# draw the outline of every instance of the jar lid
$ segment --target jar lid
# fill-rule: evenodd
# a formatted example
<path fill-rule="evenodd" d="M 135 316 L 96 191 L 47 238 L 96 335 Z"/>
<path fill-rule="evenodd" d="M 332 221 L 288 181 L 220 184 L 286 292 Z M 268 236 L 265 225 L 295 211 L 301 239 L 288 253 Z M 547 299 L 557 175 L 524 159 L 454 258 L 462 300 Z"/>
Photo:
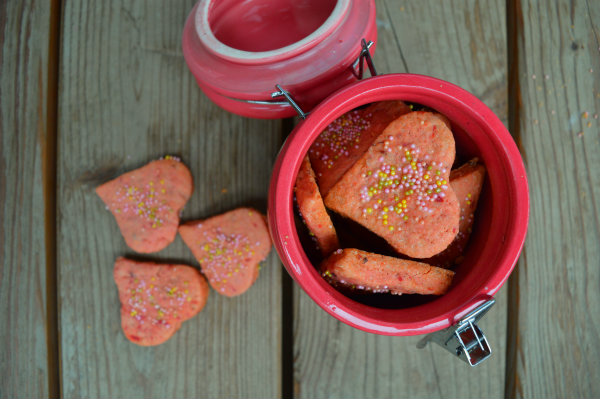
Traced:
<path fill-rule="evenodd" d="M 331 93 L 357 80 L 353 66 L 361 51 L 361 38 L 376 42 L 375 0 L 362 1 L 356 0 L 253 0 L 241 2 L 234 0 L 200 0 L 189 16 L 183 32 L 183 50 L 186 61 L 202 90 L 216 103 L 229 111 L 246 116 L 260 118 L 278 118 L 292 116 L 296 112 L 285 101 L 272 99 L 271 95 L 275 90 L 275 85 L 279 84 L 293 94 L 296 101 L 305 109 L 311 109 Z"/>

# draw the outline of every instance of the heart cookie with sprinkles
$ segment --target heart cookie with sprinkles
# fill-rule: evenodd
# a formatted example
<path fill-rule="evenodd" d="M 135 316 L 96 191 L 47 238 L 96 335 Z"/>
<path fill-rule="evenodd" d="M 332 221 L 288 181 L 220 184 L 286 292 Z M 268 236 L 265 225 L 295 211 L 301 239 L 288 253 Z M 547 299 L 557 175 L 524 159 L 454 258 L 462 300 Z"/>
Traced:
<path fill-rule="evenodd" d="M 392 121 L 404 114 L 410 112 L 410 107 L 401 101 L 382 101 L 370 105 L 365 108 L 348 112 L 338 118 L 333 122 L 318 136 L 309 149 L 309 156 L 320 190 L 321 195 L 325 196 L 350 167 L 365 153 L 371 144 Z"/>
<path fill-rule="evenodd" d="M 176 158 L 168 156 L 163 159 L 154 161 L 140 168 L 124 174 L 96 188 L 97 193 L 114 216 L 127 245 L 132 249 L 141 253 L 150 253 L 162 250 L 174 240 L 179 222 L 179 214 L 190 197 L 193 189 L 193 183 L 191 174 L 188 168 Z"/>
<path fill-rule="evenodd" d="M 306 225 L 317 244 L 323 256 L 328 256 L 330 253 L 339 248 L 339 244 L 337 234 L 330 217 L 327 212 L 317 185 L 315 179 L 315 175 L 311 167 L 310 161 L 307 155 L 302 163 L 296 179 L 295 190 L 296 200 L 301 218 Z"/>
<path fill-rule="evenodd" d="M 486 172 L 485 166 L 477 161 L 477 159 L 473 159 L 457 169 L 451 171 L 450 176 L 450 186 L 459 200 L 460 212 L 459 230 L 455 238 L 452 242 L 445 250 L 425 262 L 443 267 L 450 268 L 460 263 L 462 256 L 461 256 L 469 240 L 474 220 L 474 215 L 485 178 Z"/>
<path fill-rule="evenodd" d="M 187 222 L 179 227 L 179 232 L 182 238 L 200 264 L 203 272 L 212 287 L 220 294 L 231 297 L 239 295 L 247 291 L 257 278 L 259 273 L 259 263 L 266 258 L 270 251 L 272 244 L 265 218 L 262 214 L 252 208 L 240 208 L 205 220 Z"/>
<path fill-rule="evenodd" d="M 180 327 L 183 321 L 190 319 L 202 310 L 206 303 L 209 292 L 208 284 L 203 276 L 194 268 L 184 265 L 176 265 L 158 264 L 150 262 L 139 262 L 120 257 L 115 262 L 113 273 L 114 279 L 118 288 L 121 305 L 121 323 L 124 334 L 132 342 L 142 346 L 152 346 L 161 344 L 170 338 Z"/>
<path fill-rule="evenodd" d="M 329 192 L 325 198 L 326 206 L 338 213 L 359 223 L 383 238 L 398 252 L 414 258 L 428 258 L 444 250 L 452 241 L 458 232 L 459 216 L 459 206 L 456 196 L 449 186 L 449 172 L 455 156 L 455 144 L 453 136 L 443 117 L 431 112 L 418 111 L 405 114 L 389 124 L 367 151 Z"/>

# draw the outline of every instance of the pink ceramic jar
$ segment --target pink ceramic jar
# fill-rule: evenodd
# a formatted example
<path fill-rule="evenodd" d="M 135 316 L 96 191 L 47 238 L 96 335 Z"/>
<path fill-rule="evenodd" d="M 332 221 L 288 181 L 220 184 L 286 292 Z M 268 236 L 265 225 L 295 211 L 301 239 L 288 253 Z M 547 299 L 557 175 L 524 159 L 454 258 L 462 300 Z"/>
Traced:
<path fill-rule="evenodd" d="M 390 74 L 364 80 L 337 91 L 317 106 L 306 119 L 299 123 L 287 140 L 276 161 L 269 191 L 268 218 L 274 244 L 287 270 L 294 279 L 319 306 L 336 318 L 361 330 L 386 335 L 412 335 L 433 332 L 453 325 L 463 316 L 488 300 L 497 292 L 510 275 L 521 251 L 527 230 L 529 207 L 528 188 L 524 166 L 519 152 L 512 138 L 498 117 L 476 97 L 455 85 L 430 77 L 411 74 Z M 478 220 L 463 262 L 458 268 L 450 290 L 444 295 L 425 304 L 399 309 L 385 309 L 360 303 L 340 293 L 321 277 L 315 265 L 311 264 L 300 242 L 293 215 L 293 190 L 300 163 L 314 140 L 334 119 L 358 106 L 372 102 L 397 99 L 428 106 L 446 116 L 451 122 L 458 152 L 467 158 L 477 156 L 487 167 L 487 183 L 478 204 Z"/>
<path fill-rule="evenodd" d="M 210 99 L 222 108 L 240 115 L 257 118 L 281 118 L 295 115 L 295 111 L 282 99 L 272 99 L 276 83 L 293 94 L 294 98 L 304 110 L 309 110 L 334 91 L 357 80 L 353 72 L 353 65 L 361 49 L 361 38 L 376 42 L 375 6 L 373 0 L 200 0 L 187 19 L 183 34 L 183 51 L 185 59 L 199 86 Z"/>

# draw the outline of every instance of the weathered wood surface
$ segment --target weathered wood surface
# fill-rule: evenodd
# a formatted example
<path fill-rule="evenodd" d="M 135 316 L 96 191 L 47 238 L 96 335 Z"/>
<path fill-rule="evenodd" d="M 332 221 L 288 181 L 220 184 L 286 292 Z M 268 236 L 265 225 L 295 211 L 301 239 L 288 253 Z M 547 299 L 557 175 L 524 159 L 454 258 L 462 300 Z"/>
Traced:
<path fill-rule="evenodd" d="M 118 255 L 135 255 L 126 247 L 115 222 L 93 190 L 97 184 L 166 154 L 179 155 L 194 175 L 195 190 L 183 213 L 184 221 L 201 218 L 242 205 L 254 206 L 264 212 L 271 167 L 282 142 L 281 121 L 262 121 L 246 119 L 227 113 L 214 105 L 201 93 L 186 66 L 181 51 L 181 31 L 194 1 L 157 2 L 91 2 L 67 1 L 63 4 L 58 168 L 59 190 L 59 268 L 62 386 L 63 397 L 278 397 L 281 393 L 281 266 L 274 251 L 268 258 L 255 285 L 245 294 L 236 298 L 225 298 L 212 291 L 204 311 L 188 322 L 166 344 L 150 348 L 139 347 L 126 340 L 121 331 L 117 290 L 112 278 L 113 262 Z M 199 266 L 178 236 L 176 241 L 158 254 L 140 257 L 146 259 L 179 261 Z"/>
<path fill-rule="evenodd" d="M 195 1 L 90 2 L 62 1 L 60 93 L 52 92 L 52 29 L 52 10 L 59 2 L 26 1 L 0 2 L 0 310 L 4 316 L 0 334 L 0 397 L 47 397 L 57 391 L 52 379 L 59 364 L 51 360 L 59 342 L 62 397 L 278 397 L 290 390 L 292 365 L 297 397 L 600 397 L 599 315 L 600 239 L 598 214 L 600 79 L 600 3 L 592 1 L 554 2 L 515 1 L 405 2 L 378 0 L 379 45 L 375 59 L 379 72 L 408 72 L 432 75 L 456 83 L 477 95 L 508 124 L 507 104 L 511 103 L 513 132 L 524 154 L 530 183 L 531 215 L 527 242 L 511 283 L 511 299 L 505 286 L 496 297 L 498 303 L 480 324 L 494 347 L 493 359 L 472 370 L 435 345 L 417 351 L 418 337 L 394 338 L 362 333 L 331 318 L 294 285 L 294 308 L 281 290 L 282 268 L 273 252 L 254 287 L 243 297 L 228 300 L 212 292 L 206 310 L 185 324 L 169 342 L 156 348 L 141 348 L 127 342 L 120 331 L 118 294 L 111 276 L 116 256 L 134 254 L 124 244 L 115 222 L 92 190 L 98 183 L 166 154 L 178 154 L 194 173 L 195 192 L 184 212 L 184 220 L 200 218 L 241 205 L 253 205 L 264 211 L 269 176 L 287 121 L 252 121 L 223 112 L 200 93 L 183 61 L 180 44 L 182 26 Z M 44 232 L 51 231 L 53 159 L 52 102 L 59 98 L 58 189 L 59 341 L 53 340 L 47 298 L 52 298 L 52 242 Z M 166 251 L 144 258 L 197 264 L 179 238 Z M 514 60 L 513 92 L 507 93 L 508 60 Z M 515 42 L 507 41 L 506 7 L 512 11 L 508 25 L 515 33 Z M 286 330 L 292 314 L 294 318 L 293 343 Z M 291 290 L 289 279 L 282 290 Z"/>
<path fill-rule="evenodd" d="M 429 345 L 421 351 L 415 347 L 420 337 L 384 337 L 361 332 L 333 319 L 317 306 L 305 293 L 295 287 L 295 333 L 294 338 L 295 366 L 295 394 L 299 397 L 500 397 L 504 396 L 507 288 L 503 288 L 496 297 L 497 303 L 480 323 L 494 350 L 493 357 L 473 370 L 436 345 Z M 479 2 L 475 1 L 447 2 L 399 2 L 391 1 L 377 1 L 379 39 L 374 61 L 379 73 L 407 72 L 431 75 L 459 85 L 475 94 L 496 112 L 504 122 L 508 121 L 507 113 L 508 89 L 507 80 L 505 3 L 501 1 Z"/>
<path fill-rule="evenodd" d="M 45 397 L 49 395 L 48 358 L 46 327 L 46 256 L 43 178 L 44 150 L 47 138 L 48 55 L 50 20 L 50 2 L 44 1 L 11 2 L 0 2 L 0 252 L 0 313 L 2 317 L 0 332 L 0 397 Z"/>
<path fill-rule="evenodd" d="M 516 344 L 516 377 L 511 385 L 515 396 L 524 398 L 571 397 L 591 398 L 600 396 L 600 238 L 599 201 L 600 195 L 600 147 L 599 143 L 600 83 L 600 1 L 561 1 L 541 3 L 534 1 L 517 2 L 518 86 L 520 90 L 519 133 L 529 178 L 531 203 L 531 214 L 528 236 L 516 276 L 518 280 L 518 330 Z"/>

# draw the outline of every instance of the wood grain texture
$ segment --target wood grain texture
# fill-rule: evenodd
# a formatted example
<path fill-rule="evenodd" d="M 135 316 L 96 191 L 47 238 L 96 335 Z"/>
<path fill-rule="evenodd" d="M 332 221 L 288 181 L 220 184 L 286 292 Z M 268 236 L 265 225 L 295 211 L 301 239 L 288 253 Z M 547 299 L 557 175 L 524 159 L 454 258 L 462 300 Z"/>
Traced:
<path fill-rule="evenodd" d="M 299 397 L 500 397 L 504 396 L 507 289 L 503 288 L 496 296 L 497 304 L 480 323 L 494 350 L 493 357 L 473 370 L 436 345 L 429 345 L 421 351 L 415 347 L 420 337 L 384 337 L 358 331 L 332 318 L 314 304 L 306 294 L 295 286 L 295 394 Z M 391 1 L 377 1 L 378 13 L 378 45 L 375 62 L 379 73 L 406 72 L 430 75 L 450 81 L 474 93 L 496 112 L 503 121 L 507 123 L 507 84 L 505 3 L 497 0 L 483 3 L 475 1 L 441 2 L 399 2 Z"/>
<path fill-rule="evenodd" d="M 43 187 L 43 154 L 47 137 L 48 55 L 48 35 L 50 24 L 50 3 L 45 1 L 0 2 L 0 242 L 0 312 L 2 319 L 0 330 L 0 397 L 45 397 L 49 396 L 48 355 L 46 328 L 46 254 L 44 227 L 45 223 Z"/>
<path fill-rule="evenodd" d="M 515 396 L 529 398 L 558 397 L 600 397 L 600 290 L 600 221 L 599 217 L 600 191 L 599 113 L 600 107 L 600 3 L 596 1 L 562 1 L 541 3 L 534 1 L 516 2 L 518 37 L 518 79 L 521 100 L 519 125 L 521 144 L 525 157 L 530 187 L 531 213 L 528 236 L 518 269 L 518 330 L 517 335 Z"/>
<path fill-rule="evenodd" d="M 181 34 L 185 20 L 193 5 L 193 0 L 164 3 L 158 0 L 133 2 L 90 2 L 66 1 L 64 5 L 60 79 L 59 204 L 59 266 L 62 384 L 64 397 L 276 397 L 281 395 L 281 266 L 274 251 L 268 258 L 255 285 L 245 294 L 236 298 L 225 298 L 211 291 L 205 310 L 188 322 L 166 344 L 149 348 L 138 347 L 126 340 L 121 331 L 117 290 L 112 278 L 113 262 L 118 255 L 135 255 L 126 247 L 115 222 L 93 190 L 101 182 L 166 154 L 179 155 L 194 175 L 195 190 L 183 213 L 183 220 L 202 218 L 243 205 L 254 206 L 265 213 L 267 190 L 272 164 L 282 142 L 281 121 L 250 120 L 230 114 L 213 105 L 200 91 L 185 64 L 181 50 Z M 176 261 L 199 266 L 178 236 L 176 241 L 160 253 L 136 258 Z"/>

